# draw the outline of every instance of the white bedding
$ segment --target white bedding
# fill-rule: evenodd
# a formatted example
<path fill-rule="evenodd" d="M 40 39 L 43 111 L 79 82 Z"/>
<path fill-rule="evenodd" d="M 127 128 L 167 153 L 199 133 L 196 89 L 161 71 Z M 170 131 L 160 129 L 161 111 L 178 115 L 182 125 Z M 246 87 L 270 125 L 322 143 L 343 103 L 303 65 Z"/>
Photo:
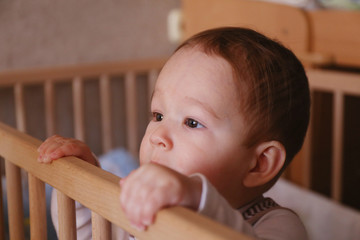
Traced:
<path fill-rule="evenodd" d="M 266 195 L 270 196 L 282 206 L 290 208 L 296 212 L 303 221 L 309 235 L 310 240 L 360 240 L 360 212 L 356 210 L 344 206 L 316 193 L 302 188 L 284 179 L 280 179 L 276 184 Z"/>

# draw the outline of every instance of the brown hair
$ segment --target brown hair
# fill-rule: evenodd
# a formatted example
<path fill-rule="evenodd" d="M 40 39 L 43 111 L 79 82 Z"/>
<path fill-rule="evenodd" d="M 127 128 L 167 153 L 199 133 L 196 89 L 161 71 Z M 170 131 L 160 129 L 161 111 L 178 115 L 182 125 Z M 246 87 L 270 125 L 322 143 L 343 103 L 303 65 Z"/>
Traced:
<path fill-rule="evenodd" d="M 302 146 L 309 122 L 310 98 L 308 82 L 303 66 L 292 52 L 279 43 L 257 32 L 250 29 L 234 27 L 224 27 L 205 31 L 197 34 L 180 45 L 177 50 L 186 47 L 197 47 L 209 55 L 214 54 L 223 58 L 232 66 L 236 86 L 239 88 L 240 104 L 240 111 L 245 115 L 245 122 L 248 126 L 247 135 L 244 145 L 251 147 L 262 141 L 276 140 L 284 144 L 287 154 L 286 166 Z"/>

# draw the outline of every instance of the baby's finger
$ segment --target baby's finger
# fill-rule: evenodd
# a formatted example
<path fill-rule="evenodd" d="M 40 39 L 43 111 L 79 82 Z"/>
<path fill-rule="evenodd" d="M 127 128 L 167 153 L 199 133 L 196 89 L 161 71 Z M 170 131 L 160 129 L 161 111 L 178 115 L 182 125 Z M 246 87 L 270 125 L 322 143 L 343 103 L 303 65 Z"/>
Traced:
<path fill-rule="evenodd" d="M 56 142 L 49 146 L 46 151 L 44 157 L 44 161 L 46 162 L 50 162 L 54 160 L 58 159 L 62 157 L 71 156 L 80 156 L 81 154 L 81 149 L 77 147 L 77 145 L 71 142 L 63 142 L 65 143 Z"/>
<path fill-rule="evenodd" d="M 138 231 L 139 231 L 141 232 L 146 230 L 147 226 L 145 226 L 145 225 L 132 222 L 130 222 L 130 225 Z"/>
<path fill-rule="evenodd" d="M 148 193 L 146 198 L 141 197 L 141 196 L 136 199 L 133 199 L 128 202 L 124 205 L 126 214 L 131 223 L 138 228 L 141 227 L 142 230 L 144 230 L 153 223 L 157 212 L 161 209 L 160 208 L 159 202 L 153 201 L 152 197 L 147 196 L 149 195 Z"/>
<path fill-rule="evenodd" d="M 138 202 L 134 201 L 126 203 L 123 207 L 124 207 L 124 211 L 132 226 L 133 227 L 139 231 L 143 231 L 146 229 L 147 225 L 143 224 L 141 217 L 141 207 L 140 207 Z"/>
<path fill-rule="evenodd" d="M 121 180 L 121 187 L 120 202 L 121 206 L 132 225 L 137 229 L 143 230 L 154 222 L 155 216 L 157 212 L 161 207 L 162 201 L 158 199 L 154 194 L 156 191 L 150 183 L 149 185 L 149 179 L 144 175 L 148 174 L 141 171 L 135 171 L 126 178 Z"/>
<path fill-rule="evenodd" d="M 43 151 L 39 153 L 39 161 L 42 162 L 47 163 L 64 156 L 59 155 L 59 152 L 58 152 L 55 157 L 53 153 L 57 151 L 60 147 L 61 149 L 61 145 L 60 145 L 56 143 L 51 144 L 53 145 L 48 145 L 46 149 Z"/>
<path fill-rule="evenodd" d="M 55 143 L 57 143 L 60 141 L 57 139 L 61 138 L 61 137 L 57 135 L 54 135 L 48 138 L 41 144 L 37 150 L 40 154 L 44 154 L 50 146 L 51 146 Z"/>
<path fill-rule="evenodd" d="M 39 148 L 38 150 L 39 154 L 38 161 L 41 162 L 45 163 L 49 163 L 53 160 L 57 159 L 64 156 L 62 152 L 63 151 L 57 151 L 57 150 L 62 148 L 65 144 L 67 140 L 67 139 L 57 135 L 54 135 L 46 140 Z"/>
<path fill-rule="evenodd" d="M 49 149 L 45 152 L 40 153 L 38 159 L 39 162 L 45 163 L 49 163 L 63 156 L 58 156 L 58 154 L 56 152 L 58 148 L 47 148 Z M 55 155 L 53 154 L 56 153 Z"/>

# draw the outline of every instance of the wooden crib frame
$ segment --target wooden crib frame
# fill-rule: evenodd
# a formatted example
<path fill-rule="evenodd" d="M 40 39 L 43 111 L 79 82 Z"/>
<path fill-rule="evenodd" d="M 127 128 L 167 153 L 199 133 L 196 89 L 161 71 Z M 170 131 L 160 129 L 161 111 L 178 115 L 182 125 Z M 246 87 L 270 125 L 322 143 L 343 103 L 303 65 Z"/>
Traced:
<path fill-rule="evenodd" d="M 185 209 L 177 207 L 161 211 L 158 216 L 156 224 L 144 232 L 136 232 L 130 227 L 117 203 L 120 190 L 118 184 L 119 178 L 102 170 L 89 165 L 78 159 L 62 159 L 50 165 L 43 165 L 36 162 L 37 154 L 36 149 L 40 141 L 20 132 L 30 132 L 24 94 L 27 86 L 40 85 L 44 93 L 45 137 L 58 132 L 57 126 L 59 121 L 55 113 L 56 106 L 54 97 L 57 83 L 66 82 L 70 84 L 72 91 L 73 127 L 74 137 L 87 142 L 89 133 L 83 125 L 89 119 L 84 113 L 85 84 L 89 78 L 94 78 L 98 87 L 100 105 L 101 153 L 117 147 L 112 138 L 114 134 L 112 102 L 112 76 L 121 74 L 124 86 L 126 126 L 124 134 L 126 139 L 123 146 L 136 157 L 144 124 L 139 122 L 139 102 L 147 101 L 143 106 L 148 104 L 156 78 L 164 60 L 94 64 L 82 66 L 57 67 L 49 69 L 14 71 L 0 73 L 0 88 L 9 88 L 13 91 L 14 103 L 15 123 L 10 123 L 18 132 L 4 124 L 0 124 L 0 156 L 5 157 L 9 208 L 10 235 L 11 239 L 24 239 L 21 223 L 23 218 L 21 208 L 20 168 L 29 173 L 31 237 L 33 239 L 46 239 L 46 232 L 44 214 L 44 182 L 50 184 L 64 194 L 59 194 L 59 209 L 73 209 L 71 210 L 60 210 L 60 239 L 75 239 L 73 203 L 73 199 L 82 202 L 93 211 L 94 239 L 110 239 L 108 219 L 138 237 L 146 239 L 191 239 L 195 238 L 206 239 L 247 239 L 249 238 Z M 318 42 L 312 43 L 313 38 L 322 40 L 321 36 L 309 34 L 309 16 L 302 10 L 281 6 L 266 4 L 265 9 L 253 1 L 227 0 L 222 6 L 228 7 L 227 13 L 233 11 L 233 4 L 255 4 L 254 11 L 275 12 L 285 9 L 282 13 L 292 11 L 292 21 L 297 16 L 301 23 L 301 32 L 303 41 L 297 41 L 299 31 L 291 32 L 291 25 L 296 23 L 277 19 L 274 24 L 285 23 L 286 25 L 269 29 L 267 25 L 262 28 L 273 33 L 283 34 L 284 39 L 295 51 L 307 68 L 312 97 L 316 91 L 331 93 L 333 97 L 332 112 L 332 174 L 331 195 L 334 200 L 341 201 L 343 156 L 344 100 L 345 96 L 360 96 L 360 74 L 321 69 L 316 66 L 332 63 L 347 64 L 359 67 L 359 59 L 337 52 L 333 54 L 323 51 L 320 55 L 316 50 L 320 46 Z M 309 188 L 313 180 L 310 175 L 313 148 L 312 137 L 315 127 L 311 121 L 307 137 L 303 148 L 286 173 L 286 177 L 292 181 Z M 187 11 L 191 9 L 195 11 L 194 17 L 200 18 L 199 12 L 205 12 L 216 24 L 233 25 L 244 25 L 231 18 L 232 14 L 226 14 L 226 22 L 220 22 L 223 16 L 219 16 L 220 20 L 204 10 L 204 6 L 217 1 L 194 1 L 182 0 L 185 18 L 185 34 L 191 35 L 197 28 L 190 29 L 191 17 Z M 254 19 L 255 27 L 268 22 L 266 17 Z M 138 86 L 142 82 L 146 82 L 145 89 L 139 95 Z M 104 194 L 100 200 L 93 196 L 100 190 Z M 4 225 L 0 224 L 1 236 L 4 236 Z M 207 27 L 214 27 L 210 21 L 205 21 Z M 316 13 L 311 13 L 310 18 L 317 18 Z M 314 23 L 313 28 L 322 29 Z M 185 4 L 195 4 L 199 7 L 190 6 Z M 250 13 L 250 17 L 259 15 Z M 138 79 L 140 73 L 144 78 Z"/>
<path fill-rule="evenodd" d="M 125 78 L 128 124 L 127 142 L 128 150 L 136 155 L 138 141 L 135 137 L 138 130 L 136 104 L 136 75 L 145 72 L 148 77 L 144 80 L 149 82 L 148 86 L 152 88 L 157 75 L 164 62 L 163 60 L 127 62 L 47 69 L 0 73 L 0 86 L 12 86 L 14 92 L 17 130 L 0 122 L 0 155 L 5 159 L 9 220 L 9 231 L 10 239 L 24 239 L 23 221 L 24 215 L 22 207 L 21 169 L 28 173 L 30 212 L 30 229 L 31 239 L 46 239 L 45 188 L 45 182 L 58 190 L 59 218 L 59 239 L 76 239 L 74 200 L 78 201 L 92 210 L 93 239 L 111 239 L 111 222 L 121 227 L 130 233 L 142 239 L 251 239 L 245 236 L 202 216 L 184 208 L 177 207 L 160 211 L 157 217 L 156 223 L 145 232 L 138 232 L 130 227 L 118 203 L 120 188 L 118 183 L 120 178 L 112 174 L 73 157 L 61 159 L 51 164 L 41 164 L 37 162 L 38 154 L 36 150 L 41 141 L 25 134 L 27 127 L 23 88 L 27 85 L 36 84 L 43 85 L 46 106 L 45 107 L 46 128 L 48 137 L 56 132 L 56 119 L 54 115 L 54 82 L 66 80 L 72 82 L 73 94 L 75 137 L 81 139 L 85 139 L 85 131 L 83 127 L 84 117 L 83 81 L 90 76 L 98 76 L 101 105 L 104 152 L 112 148 L 111 139 L 106 135 L 113 131 L 110 127 L 110 76 L 116 74 L 123 74 Z M 0 232 L 0 238 L 4 240 L 4 221 L 1 217 Z M 96 197 L 101 191 L 101 198 Z M 152 96 L 149 89 L 148 96 Z"/>
<path fill-rule="evenodd" d="M 44 86 L 46 107 L 45 119 L 48 136 L 56 133 L 53 100 L 53 87 L 54 81 L 70 77 L 72 82 L 74 96 L 75 126 L 75 137 L 83 139 L 86 134 L 83 125 L 84 118 L 82 114 L 84 104 L 82 95 L 84 91 L 82 81 L 86 81 L 86 76 L 98 76 L 101 104 L 103 138 L 105 151 L 111 149 L 111 140 L 105 135 L 113 130 L 109 128 L 110 114 L 109 76 L 120 73 L 125 75 L 127 98 L 127 115 L 129 119 L 128 149 L 135 154 L 138 149 L 138 140 L 132 136 L 137 135 L 138 127 L 136 123 L 137 113 L 134 109 L 137 101 L 135 76 L 140 72 L 145 72 L 148 77 L 144 80 L 150 82 L 149 86 L 153 87 L 158 72 L 165 61 L 158 60 L 147 62 L 117 63 L 58 68 L 50 70 L 46 69 L 4 73 L 0 74 L 0 86 L 12 86 L 15 98 L 16 120 L 18 131 L 4 124 L 0 123 L 0 156 L 5 157 L 6 167 L 7 187 L 10 233 L 10 239 L 23 239 L 24 234 L 22 225 L 23 211 L 18 207 L 22 205 L 20 168 L 28 173 L 30 205 L 31 239 L 46 239 L 45 197 L 44 183 L 48 183 L 64 194 L 59 194 L 59 209 L 60 239 L 75 239 L 76 235 L 74 217 L 74 199 L 82 203 L 93 210 L 93 228 L 94 239 L 110 239 L 110 233 L 108 220 L 123 228 L 136 236 L 146 239 L 164 239 L 171 236 L 171 239 L 184 239 L 185 234 L 189 234 L 186 239 L 198 238 L 203 239 L 236 239 L 247 239 L 247 238 L 188 210 L 181 208 L 172 208 L 160 212 L 155 225 L 145 232 L 137 232 L 129 226 L 117 202 L 120 189 L 118 185 L 119 178 L 111 174 L 75 158 L 59 160 L 50 165 L 39 164 L 36 160 L 37 156 L 36 148 L 42 142 L 21 132 L 26 132 L 27 127 L 22 88 L 29 84 L 40 84 Z M 333 194 L 335 199 L 339 197 L 341 193 L 342 148 L 343 102 L 344 96 L 349 94 L 360 96 L 360 88 L 359 75 L 332 71 L 308 69 L 307 73 L 309 78 L 311 91 L 325 91 L 334 93 L 334 114 L 333 129 L 335 135 L 333 143 Z M 310 175 L 311 127 L 302 152 L 305 162 L 301 162 L 288 173 L 294 181 L 301 179 L 303 183 L 310 185 L 311 179 Z M 3 223 L 0 227 L 1 236 L 5 236 Z M 95 197 L 99 191 L 103 192 L 101 200 Z M 301 176 L 297 176 L 299 167 L 303 169 Z M 148 92 L 150 98 L 151 88 Z"/>

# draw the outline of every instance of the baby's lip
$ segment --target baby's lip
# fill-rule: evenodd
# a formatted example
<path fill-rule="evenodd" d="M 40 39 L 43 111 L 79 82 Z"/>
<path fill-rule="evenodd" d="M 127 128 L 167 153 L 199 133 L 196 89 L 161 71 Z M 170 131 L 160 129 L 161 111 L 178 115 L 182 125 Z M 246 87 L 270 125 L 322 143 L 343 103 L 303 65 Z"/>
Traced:
<path fill-rule="evenodd" d="M 150 157 L 148 163 L 156 163 L 158 164 L 162 162 L 161 159 L 161 157 L 159 156 L 160 155 L 154 152 Z"/>
<path fill-rule="evenodd" d="M 149 164 L 150 163 L 159 164 L 159 161 L 157 160 L 150 160 Z"/>
<path fill-rule="evenodd" d="M 148 162 L 146 163 L 156 164 L 164 166 L 168 166 L 166 164 L 166 162 L 162 161 L 161 158 L 157 157 L 155 158 L 150 158 L 152 159 Z"/>

